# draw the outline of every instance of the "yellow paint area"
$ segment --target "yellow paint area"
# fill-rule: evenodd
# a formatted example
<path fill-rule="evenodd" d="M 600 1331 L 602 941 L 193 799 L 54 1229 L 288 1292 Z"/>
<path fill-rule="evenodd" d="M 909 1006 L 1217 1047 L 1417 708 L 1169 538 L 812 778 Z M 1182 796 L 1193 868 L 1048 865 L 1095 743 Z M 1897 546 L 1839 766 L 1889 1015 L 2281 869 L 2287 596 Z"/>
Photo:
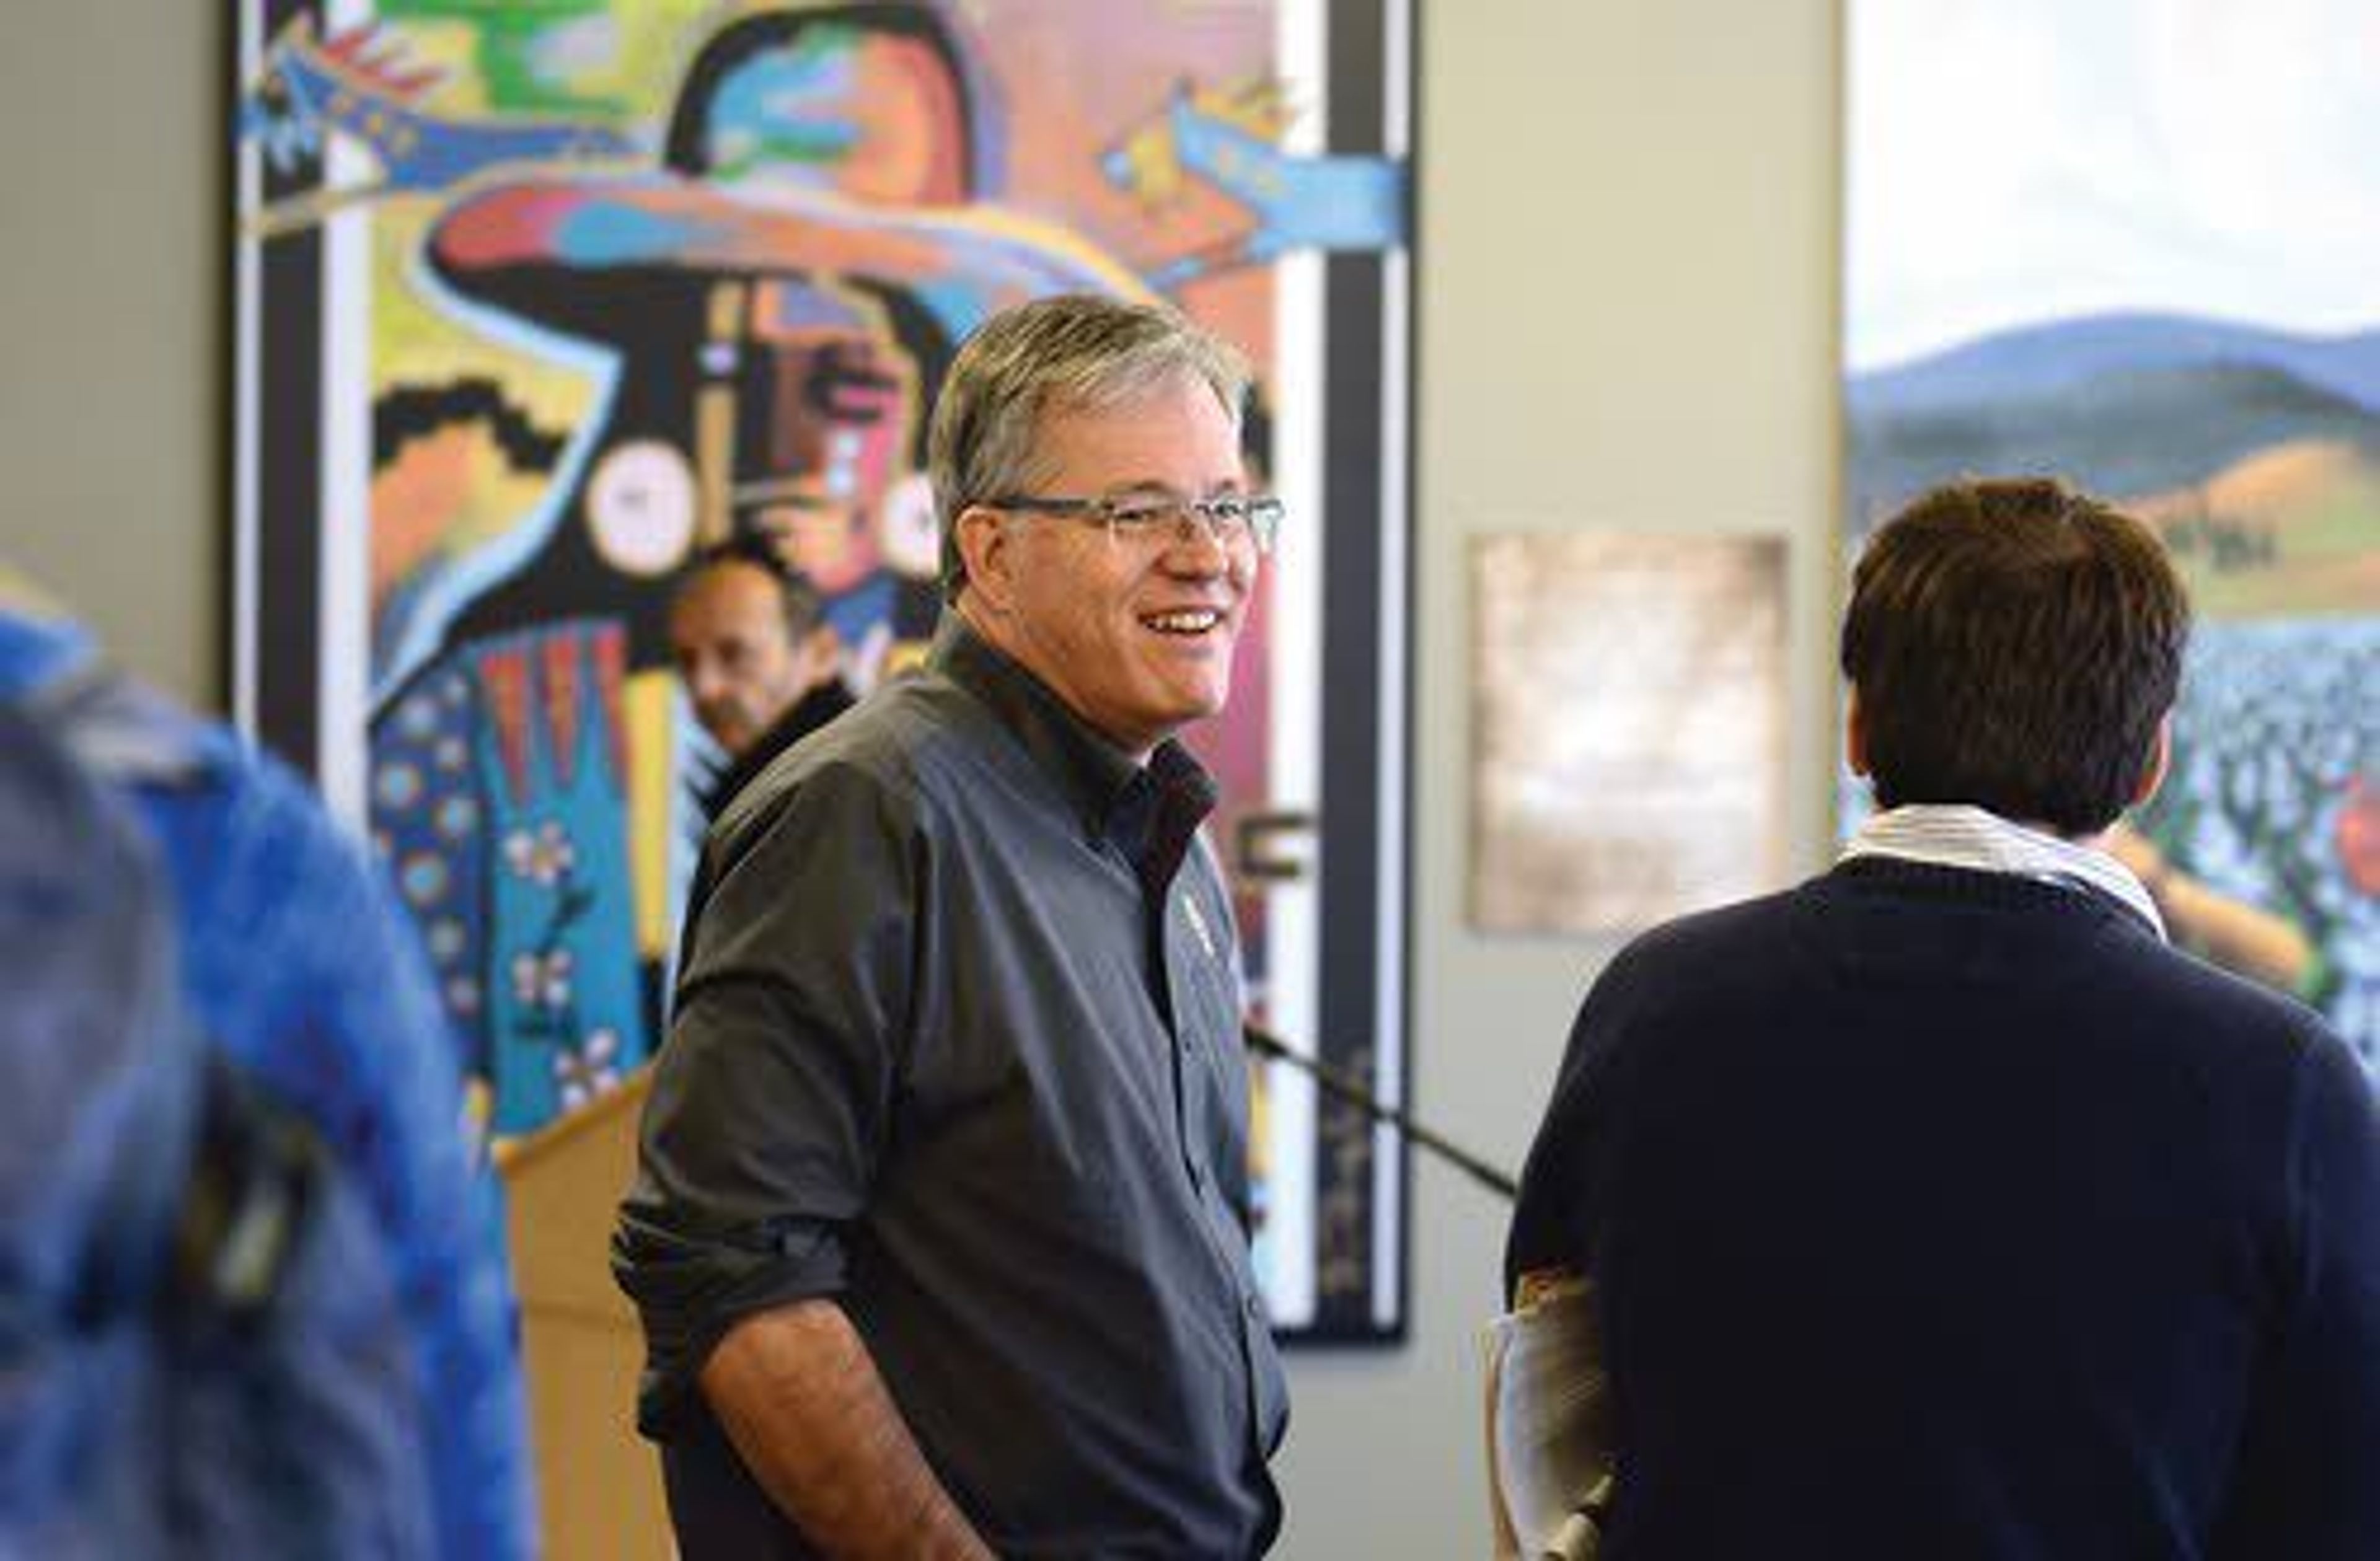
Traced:
<path fill-rule="evenodd" d="M 673 773 L 674 677 L 668 671 L 659 670 L 631 674 L 622 693 L 627 761 L 628 846 L 637 944 L 641 958 L 662 959 L 675 929 L 679 907 L 671 902 L 669 854 L 674 781 Z"/>

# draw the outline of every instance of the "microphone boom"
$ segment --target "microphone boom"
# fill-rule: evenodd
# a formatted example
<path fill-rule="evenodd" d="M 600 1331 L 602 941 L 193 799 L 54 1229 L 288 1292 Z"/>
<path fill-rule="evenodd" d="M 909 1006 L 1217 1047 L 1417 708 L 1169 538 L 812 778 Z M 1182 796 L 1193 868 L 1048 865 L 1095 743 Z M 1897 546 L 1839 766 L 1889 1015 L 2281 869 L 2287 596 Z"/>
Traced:
<path fill-rule="evenodd" d="M 1518 1185 L 1510 1175 L 1458 1146 L 1414 1119 L 1403 1109 L 1381 1102 L 1366 1085 L 1342 1071 L 1298 1049 L 1256 1023 L 1243 1022 L 1244 1043 L 1258 1056 L 1290 1065 L 1311 1077 L 1327 1095 L 1365 1113 L 1376 1121 L 1389 1125 L 1408 1141 L 1433 1152 L 1509 1202 L 1517 1198 Z"/>

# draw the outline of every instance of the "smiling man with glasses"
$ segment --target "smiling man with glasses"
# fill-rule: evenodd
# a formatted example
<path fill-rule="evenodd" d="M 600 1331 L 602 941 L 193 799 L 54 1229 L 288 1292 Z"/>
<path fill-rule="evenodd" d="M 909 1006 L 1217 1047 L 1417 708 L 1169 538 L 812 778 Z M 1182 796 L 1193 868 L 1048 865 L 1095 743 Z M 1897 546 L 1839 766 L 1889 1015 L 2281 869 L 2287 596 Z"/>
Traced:
<path fill-rule="evenodd" d="M 616 1265 L 643 1313 L 650 1351 L 639 1418 L 662 1445 L 673 1512 L 685 1556 L 1255 1556 L 1269 1545 L 1281 1511 L 1267 1465 L 1286 1423 L 1284 1386 L 1247 1257 L 1246 1100 L 1236 940 L 1220 871 L 1198 836 L 1216 789 L 1175 733 L 1225 707 L 1238 634 L 1282 507 L 1249 489 L 1240 450 L 1246 367 L 1233 351 L 1167 308 L 1073 296 L 1030 305 L 990 321 L 959 353 L 936 405 L 930 451 L 949 610 L 923 674 L 883 690 L 753 783 L 713 829 L 697 886 L 673 1030 L 647 1108 L 639 1177 L 623 1210 Z"/>

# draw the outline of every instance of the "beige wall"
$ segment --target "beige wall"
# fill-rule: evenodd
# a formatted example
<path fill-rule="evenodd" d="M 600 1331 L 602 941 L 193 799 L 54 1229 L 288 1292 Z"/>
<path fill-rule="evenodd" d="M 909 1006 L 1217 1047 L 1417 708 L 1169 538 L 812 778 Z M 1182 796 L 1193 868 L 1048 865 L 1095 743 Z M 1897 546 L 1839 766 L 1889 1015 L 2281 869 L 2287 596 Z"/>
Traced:
<path fill-rule="evenodd" d="M 1839 0 L 1467 0 L 1421 6 L 1417 614 L 1414 1102 L 1442 1132 L 1514 1168 L 1525 1152 L 1579 995 L 1610 945 L 1573 939 L 1485 938 L 1464 928 L 1469 538 L 1491 531 L 1593 527 L 1771 531 L 1791 537 L 1798 863 L 1814 862 L 1826 809 L 1836 422 Z M 1306 1561 L 1353 1556 L 1451 1557 L 1487 1554 L 1475 1326 L 1495 1308 L 1505 1211 L 1472 1181 L 1424 1160 L 1413 1179 L 1414 1337 L 1402 1353 L 1298 1359 L 1293 1366 L 1293 1425 L 1283 1468 L 1292 1509 L 1282 1554 Z"/>
<path fill-rule="evenodd" d="M 1418 430 L 1415 1104 L 1447 1132 L 1511 1165 L 1521 1159 L 1579 991 L 1609 947 L 1580 940 L 1481 938 L 1463 928 L 1468 538 L 1495 530 L 1585 526 L 1776 531 L 1792 538 L 1796 820 L 1803 864 L 1815 858 L 1826 800 L 1826 622 L 1831 615 L 1840 0 L 1466 0 L 1420 6 L 1422 161 Z M 216 697 L 221 515 L 216 6 L 156 6 L 133 29 L 113 6 L 47 5 L 16 18 L 0 86 L 10 258 L 0 329 L 10 352 L 0 465 L 12 478 L 5 551 L 86 608 L 133 665 L 205 701 Z M 1298 1357 L 1293 1435 L 1281 1467 L 1293 1509 L 1282 1554 L 1300 1558 L 1463 1556 L 1486 1550 L 1474 1330 L 1494 1306 L 1504 1211 L 1466 1180 L 1422 1161 L 1414 1173 L 1414 1340 L 1402 1351 Z"/>
<path fill-rule="evenodd" d="M 221 20 L 219 5 L 181 3 L 139 6 L 54 3 L 12 9 L 0 71 L 0 204 L 7 233 L 0 301 L 0 562 L 10 563 L 92 620 L 120 660 L 207 708 L 220 708 L 224 514 L 222 180 Z"/>

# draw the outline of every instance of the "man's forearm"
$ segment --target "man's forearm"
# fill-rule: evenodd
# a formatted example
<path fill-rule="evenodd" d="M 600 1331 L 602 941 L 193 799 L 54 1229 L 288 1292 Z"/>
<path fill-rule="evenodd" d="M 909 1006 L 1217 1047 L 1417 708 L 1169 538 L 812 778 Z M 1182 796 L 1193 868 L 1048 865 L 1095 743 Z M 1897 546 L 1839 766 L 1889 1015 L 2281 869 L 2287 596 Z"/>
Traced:
<path fill-rule="evenodd" d="M 823 1555 L 856 1561 L 877 1557 L 978 1558 L 991 1555 L 928 1467 L 856 1331 L 835 1301 L 816 1299 L 755 1315 L 734 1327 L 712 1352 L 700 1375 L 701 1389 L 745 1463 L 771 1497 Z"/>

